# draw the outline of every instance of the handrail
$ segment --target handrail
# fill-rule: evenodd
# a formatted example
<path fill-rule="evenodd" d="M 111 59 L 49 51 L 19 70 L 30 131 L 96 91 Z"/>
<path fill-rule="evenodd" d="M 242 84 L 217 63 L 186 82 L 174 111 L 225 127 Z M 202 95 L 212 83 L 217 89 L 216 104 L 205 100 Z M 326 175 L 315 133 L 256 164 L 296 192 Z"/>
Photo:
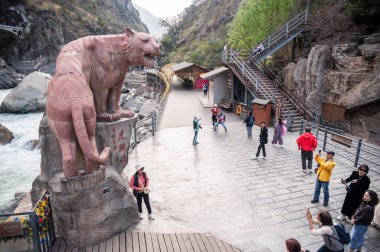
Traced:
<path fill-rule="evenodd" d="M 286 96 L 293 105 L 309 120 L 314 120 L 316 115 L 313 111 L 311 111 L 307 105 L 296 95 L 282 82 L 278 76 L 274 74 L 272 70 L 265 66 L 262 61 L 259 60 L 256 56 L 251 54 L 251 58 L 250 58 L 254 63 L 264 74 L 268 76 L 273 80 L 277 87 L 284 91 L 285 96 Z"/>
<path fill-rule="evenodd" d="M 256 91 L 260 92 L 267 100 L 271 100 L 274 105 L 276 97 L 273 93 L 266 85 L 261 79 L 245 62 L 233 49 L 230 49 L 230 53 L 224 58 L 226 58 L 228 62 L 228 59 L 233 63 L 237 66 L 242 73 L 244 75 L 255 85 Z M 290 111 L 288 107 L 285 106 L 283 107 L 288 116 L 292 117 L 293 115 L 294 114 Z M 228 55 L 230 56 L 229 59 Z M 248 71 L 245 70 L 250 70 Z"/>

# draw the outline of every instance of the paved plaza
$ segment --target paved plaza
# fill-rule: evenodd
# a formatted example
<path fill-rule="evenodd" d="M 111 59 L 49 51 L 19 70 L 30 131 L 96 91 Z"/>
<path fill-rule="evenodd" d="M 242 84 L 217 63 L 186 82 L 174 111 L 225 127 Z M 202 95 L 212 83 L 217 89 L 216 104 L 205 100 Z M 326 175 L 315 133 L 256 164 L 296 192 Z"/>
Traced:
<path fill-rule="evenodd" d="M 305 248 L 315 252 L 323 242 L 321 238 L 310 235 L 305 213 L 308 207 L 314 216 L 321 209 L 328 210 L 334 217 L 338 215 L 345 196 L 345 186 L 340 183 L 340 178 L 349 176 L 354 169 L 353 164 L 336 156 L 336 164 L 330 184 L 330 205 L 323 208 L 322 203 L 316 204 L 310 203 L 314 189 L 315 175 L 307 175 L 301 172 L 301 162 L 296 143 L 297 133 L 289 133 L 285 136 L 283 148 L 266 145 L 267 159 L 253 160 L 258 144 L 259 127 L 255 126 L 252 140 L 247 139 L 245 127 L 239 117 L 228 113 L 227 120 L 228 134 L 222 128 L 217 132 L 212 132 L 210 109 L 203 108 L 198 98 L 203 93 L 175 88 L 170 93 L 159 130 L 155 136 L 139 144 L 130 155 L 129 163 L 124 172 L 130 177 L 133 173 L 135 163 L 144 164 L 149 177 L 152 191 L 150 196 L 156 220 L 148 221 L 146 217 L 135 229 L 146 232 L 196 232 L 209 233 L 245 251 L 285 251 L 284 241 L 291 237 L 296 238 Z M 380 251 L 380 230 L 370 227 L 365 240 L 365 251 Z M 193 131 L 191 125 L 193 115 L 201 115 L 203 128 L 199 134 L 199 145 L 192 145 Z M 372 170 L 380 171 L 380 167 L 370 167 L 371 188 L 380 193 L 380 175 Z M 269 141 L 273 133 L 273 128 L 269 128 Z M 347 228 L 351 230 L 351 225 L 345 222 Z"/>

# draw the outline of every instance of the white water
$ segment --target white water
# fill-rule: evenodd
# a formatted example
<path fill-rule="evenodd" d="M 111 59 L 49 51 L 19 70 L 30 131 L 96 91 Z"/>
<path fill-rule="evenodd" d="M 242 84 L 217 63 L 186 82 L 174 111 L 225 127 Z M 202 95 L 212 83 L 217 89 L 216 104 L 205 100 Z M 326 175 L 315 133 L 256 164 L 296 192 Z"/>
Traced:
<path fill-rule="evenodd" d="M 33 180 L 39 175 L 40 169 L 40 150 L 29 151 L 24 148 L 25 145 L 29 140 L 38 139 L 38 129 L 43 113 L 16 114 L 0 113 L 0 123 L 11 131 L 15 137 L 10 144 L 4 145 L 0 145 L 0 207 L 4 206 L 8 202 L 14 198 L 15 192 L 29 192 L 31 188 Z M 0 104 L 8 93 L 12 90 L 10 89 L 6 90 L 0 90 Z"/>

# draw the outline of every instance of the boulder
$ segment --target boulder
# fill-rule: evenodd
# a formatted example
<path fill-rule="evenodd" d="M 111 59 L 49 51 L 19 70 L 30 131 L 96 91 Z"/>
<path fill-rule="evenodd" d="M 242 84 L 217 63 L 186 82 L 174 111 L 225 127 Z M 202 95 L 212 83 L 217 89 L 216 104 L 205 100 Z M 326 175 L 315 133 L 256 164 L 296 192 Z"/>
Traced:
<path fill-rule="evenodd" d="M 380 42 L 380 33 L 374 33 L 376 34 L 372 34 L 368 36 L 365 38 L 364 39 L 364 43 L 367 44 L 379 44 Z"/>
<path fill-rule="evenodd" d="M 24 148 L 28 150 L 32 151 L 36 149 L 40 149 L 40 144 L 38 139 L 33 139 L 35 140 L 30 140 L 25 144 Z"/>
<path fill-rule="evenodd" d="M 10 143 L 14 138 L 13 134 L 9 129 L 4 126 L 0 124 L 0 144 L 3 145 Z"/>
<path fill-rule="evenodd" d="M 139 112 L 141 108 L 145 103 L 148 99 L 144 98 L 146 97 L 138 96 L 134 96 L 126 101 L 122 107 L 124 109 L 131 109 L 135 112 L 137 113 Z"/>
<path fill-rule="evenodd" d="M 359 48 L 363 57 L 366 58 L 366 59 L 375 57 L 380 55 L 380 44 L 364 44 L 359 47 Z"/>
<path fill-rule="evenodd" d="M 335 71 L 333 70 L 327 72 L 325 76 L 326 78 L 326 88 L 328 91 L 326 95 L 325 102 L 333 103 L 337 103 L 342 97 L 346 95 L 347 92 L 353 88 L 359 83 L 368 77 L 367 73 L 344 72 Z"/>
<path fill-rule="evenodd" d="M 51 76 L 47 74 L 40 72 L 33 72 L 25 77 L 20 84 L 7 95 L 4 100 L 0 107 L 0 112 L 17 113 L 25 113 L 33 111 L 43 111 L 45 107 L 47 89 Z"/>
<path fill-rule="evenodd" d="M 371 65 L 367 62 L 363 56 L 349 56 L 351 55 L 346 53 L 348 45 L 349 44 L 341 44 L 333 47 L 332 52 L 332 56 L 336 63 L 336 67 L 341 71 L 356 72 L 370 72 L 372 69 Z"/>
<path fill-rule="evenodd" d="M 15 71 L 12 67 L 8 66 L 3 59 L 0 58 L 0 89 L 8 89 L 16 87 L 19 83 L 23 76 Z"/>
<path fill-rule="evenodd" d="M 296 89 L 296 84 L 294 78 L 294 72 L 296 68 L 297 64 L 291 62 L 282 70 L 283 80 L 284 78 L 284 83 L 289 89 L 294 90 Z"/>
<path fill-rule="evenodd" d="M 141 117 L 145 117 L 155 109 L 157 108 L 158 104 L 158 102 L 154 100 L 147 100 L 141 108 L 139 112 L 139 116 Z"/>

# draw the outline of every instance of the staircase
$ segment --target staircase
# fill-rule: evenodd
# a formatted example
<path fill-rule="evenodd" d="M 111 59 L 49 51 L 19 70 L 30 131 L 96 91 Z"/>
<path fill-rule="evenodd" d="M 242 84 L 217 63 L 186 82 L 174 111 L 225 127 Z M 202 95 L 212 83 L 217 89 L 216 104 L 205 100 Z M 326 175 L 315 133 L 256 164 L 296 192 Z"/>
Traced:
<path fill-rule="evenodd" d="M 226 56 L 225 54 L 225 63 L 239 78 L 245 86 L 254 96 L 269 100 L 274 104 L 276 103 L 277 99 L 281 99 L 282 103 L 281 116 L 287 120 L 288 130 L 292 132 L 300 130 L 302 120 L 313 120 L 313 114 L 302 101 L 291 92 L 285 85 L 278 82 L 273 72 L 270 78 L 265 73 L 265 71 L 271 71 L 264 68 L 264 65 L 259 65 L 259 62 L 249 61 L 245 60 L 244 56 L 240 57 L 238 53 L 232 50 L 230 50 Z"/>
<path fill-rule="evenodd" d="M 297 15 L 292 19 L 273 33 L 266 38 L 265 40 L 260 42 L 251 52 L 252 55 L 260 60 L 264 60 L 264 59 L 278 50 L 291 41 L 300 34 L 304 31 L 308 16 L 309 12 L 309 5 L 308 3 L 305 10 Z M 259 49 L 259 45 L 263 45 L 263 49 Z"/>

